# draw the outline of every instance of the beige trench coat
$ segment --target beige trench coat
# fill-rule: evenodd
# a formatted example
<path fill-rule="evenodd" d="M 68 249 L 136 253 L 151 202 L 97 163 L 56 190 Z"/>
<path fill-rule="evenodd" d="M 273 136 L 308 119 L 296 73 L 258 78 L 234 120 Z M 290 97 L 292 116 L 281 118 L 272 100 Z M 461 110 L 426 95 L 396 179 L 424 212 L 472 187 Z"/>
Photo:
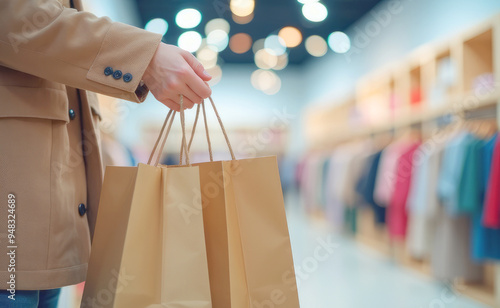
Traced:
<path fill-rule="evenodd" d="M 149 91 L 140 80 L 162 37 L 125 24 L 112 22 L 107 18 L 98 18 L 88 12 L 81 12 L 81 0 L 0 0 L 0 289 L 7 289 L 11 274 L 15 274 L 15 288 L 19 290 L 49 289 L 78 283 L 85 280 L 92 236 L 96 218 L 102 177 L 98 127 L 100 115 L 95 92 L 136 102 L 142 102 Z M 15 272 L 8 272 L 13 259 L 7 254 L 9 245 L 8 212 L 8 194 L 15 195 Z"/>

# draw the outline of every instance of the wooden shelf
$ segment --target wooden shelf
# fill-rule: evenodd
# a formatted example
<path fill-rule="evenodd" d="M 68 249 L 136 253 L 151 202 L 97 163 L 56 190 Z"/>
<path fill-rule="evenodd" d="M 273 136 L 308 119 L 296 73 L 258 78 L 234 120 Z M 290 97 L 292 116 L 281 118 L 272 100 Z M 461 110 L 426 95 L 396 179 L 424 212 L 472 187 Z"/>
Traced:
<path fill-rule="evenodd" d="M 443 104 L 439 107 L 417 111 L 410 111 L 404 114 L 399 115 L 396 119 L 364 127 L 354 128 L 333 132 L 329 129 L 328 144 L 319 146 L 318 148 L 332 147 L 330 146 L 343 142 L 366 137 L 395 130 L 400 130 L 418 124 L 435 120 L 448 115 L 458 115 L 466 111 L 497 105 L 500 100 L 500 88 L 495 91 L 482 97 L 477 97 L 471 93 L 464 98 L 451 100 Z"/>
<path fill-rule="evenodd" d="M 479 91 L 473 85 L 479 83 L 478 77 L 487 74 L 496 80 L 495 86 L 500 80 L 500 43 L 500 16 L 496 16 L 447 40 L 433 43 L 422 46 L 403 59 L 381 68 L 365 76 L 358 81 L 353 98 L 342 102 L 334 102 L 334 106 L 311 113 L 306 119 L 306 134 L 312 148 L 323 148 L 352 139 L 403 128 L 437 119 L 445 115 L 458 114 L 471 109 L 497 104 L 500 99 L 499 89 L 492 90 L 487 87 L 481 91 L 491 93 L 474 95 L 474 90 Z M 356 113 L 357 118 L 352 121 L 351 116 Z M 414 101 L 421 101 L 417 104 L 412 104 L 412 96 Z"/>

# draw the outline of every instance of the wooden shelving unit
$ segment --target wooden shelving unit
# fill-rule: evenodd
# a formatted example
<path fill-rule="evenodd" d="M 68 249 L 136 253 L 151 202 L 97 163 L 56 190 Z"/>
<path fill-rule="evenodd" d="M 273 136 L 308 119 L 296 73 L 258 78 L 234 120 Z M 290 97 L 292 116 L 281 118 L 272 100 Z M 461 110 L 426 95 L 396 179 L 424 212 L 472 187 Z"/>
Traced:
<path fill-rule="evenodd" d="M 341 102 L 332 102 L 333 107 L 311 112 L 306 119 L 306 135 L 312 150 L 326 151 L 339 144 L 390 132 L 395 132 L 417 126 L 421 128 L 423 137 L 429 137 L 430 128 L 437 126 L 438 120 L 446 116 L 461 118 L 465 113 L 483 109 L 494 113 L 500 125 L 500 16 L 495 16 L 479 24 L 444 41 L 430 43 L 422 46 L 399 61 L 392 63 L 365 76 L 357 82 L 356 89 L 351 98 Z M 404 243 L 390 243 L 386 230 L 374 225 L 369 211 L 360 211 L 357 237 L 360 241 L 392 257 L 395 261 L 425 274 L 430 274 L 429 260 L 413 260 L 404 248 Z M 500 307 L 500 265 L 491 263 L 484 266 L 485 278 L 481 284 L 470 284 L 459 281 L 457 287 L 461 293 L 493 307 Z"/>

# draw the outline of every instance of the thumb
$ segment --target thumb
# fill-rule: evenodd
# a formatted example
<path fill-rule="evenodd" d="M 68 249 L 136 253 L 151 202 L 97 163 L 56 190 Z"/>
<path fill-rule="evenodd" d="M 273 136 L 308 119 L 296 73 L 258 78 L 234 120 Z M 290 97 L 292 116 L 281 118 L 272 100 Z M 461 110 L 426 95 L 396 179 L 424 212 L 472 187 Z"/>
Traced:
<path fill-rule="evenodd" d="M 186 60 L 193 70 L 199 77 L 205 81 L 208 81 L 212 79 L 212 76 L 206 71 L 201 63 L 190 53 L 189 53 Z"/>

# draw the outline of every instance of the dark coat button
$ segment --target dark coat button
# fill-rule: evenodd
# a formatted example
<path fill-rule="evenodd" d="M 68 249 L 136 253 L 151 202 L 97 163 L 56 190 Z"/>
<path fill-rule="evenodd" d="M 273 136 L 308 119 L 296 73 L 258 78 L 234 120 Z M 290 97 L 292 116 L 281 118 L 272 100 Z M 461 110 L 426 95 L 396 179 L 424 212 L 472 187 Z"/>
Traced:
<path fill-rule="evenodd" d="M 122 72 L 120 70 L 116 70 L 113 74 L 113 78 L 117 80 L 119 80 L 122 76 Z"/>
<path fill-rule="evenodd" d="M 106 67 L 104 71 L 104 73 L 107 77 L 108 76 L 113 74 L 113 69 L 110 67 Z"/>
<path fill-rule="evenodd" d="M 73 109 L 69 109 L 69 116 L 70 120 L 73 120 L 76 116 L 76 114 L 74 110 Z"/>
<path fill-rule="evenodd" d="M 130 82 L 133 78 L 132 74 L 128 73 L 127 73 L 123 75 L 123 78 L 124 82 Z"/>
<path fill-rule="evenodd" d="M 84 204 L 82 203 L 78 205 L 78 211 L 80 216 L 81 216 L 85 215 L 86 211 L 86 208 Z"/>

